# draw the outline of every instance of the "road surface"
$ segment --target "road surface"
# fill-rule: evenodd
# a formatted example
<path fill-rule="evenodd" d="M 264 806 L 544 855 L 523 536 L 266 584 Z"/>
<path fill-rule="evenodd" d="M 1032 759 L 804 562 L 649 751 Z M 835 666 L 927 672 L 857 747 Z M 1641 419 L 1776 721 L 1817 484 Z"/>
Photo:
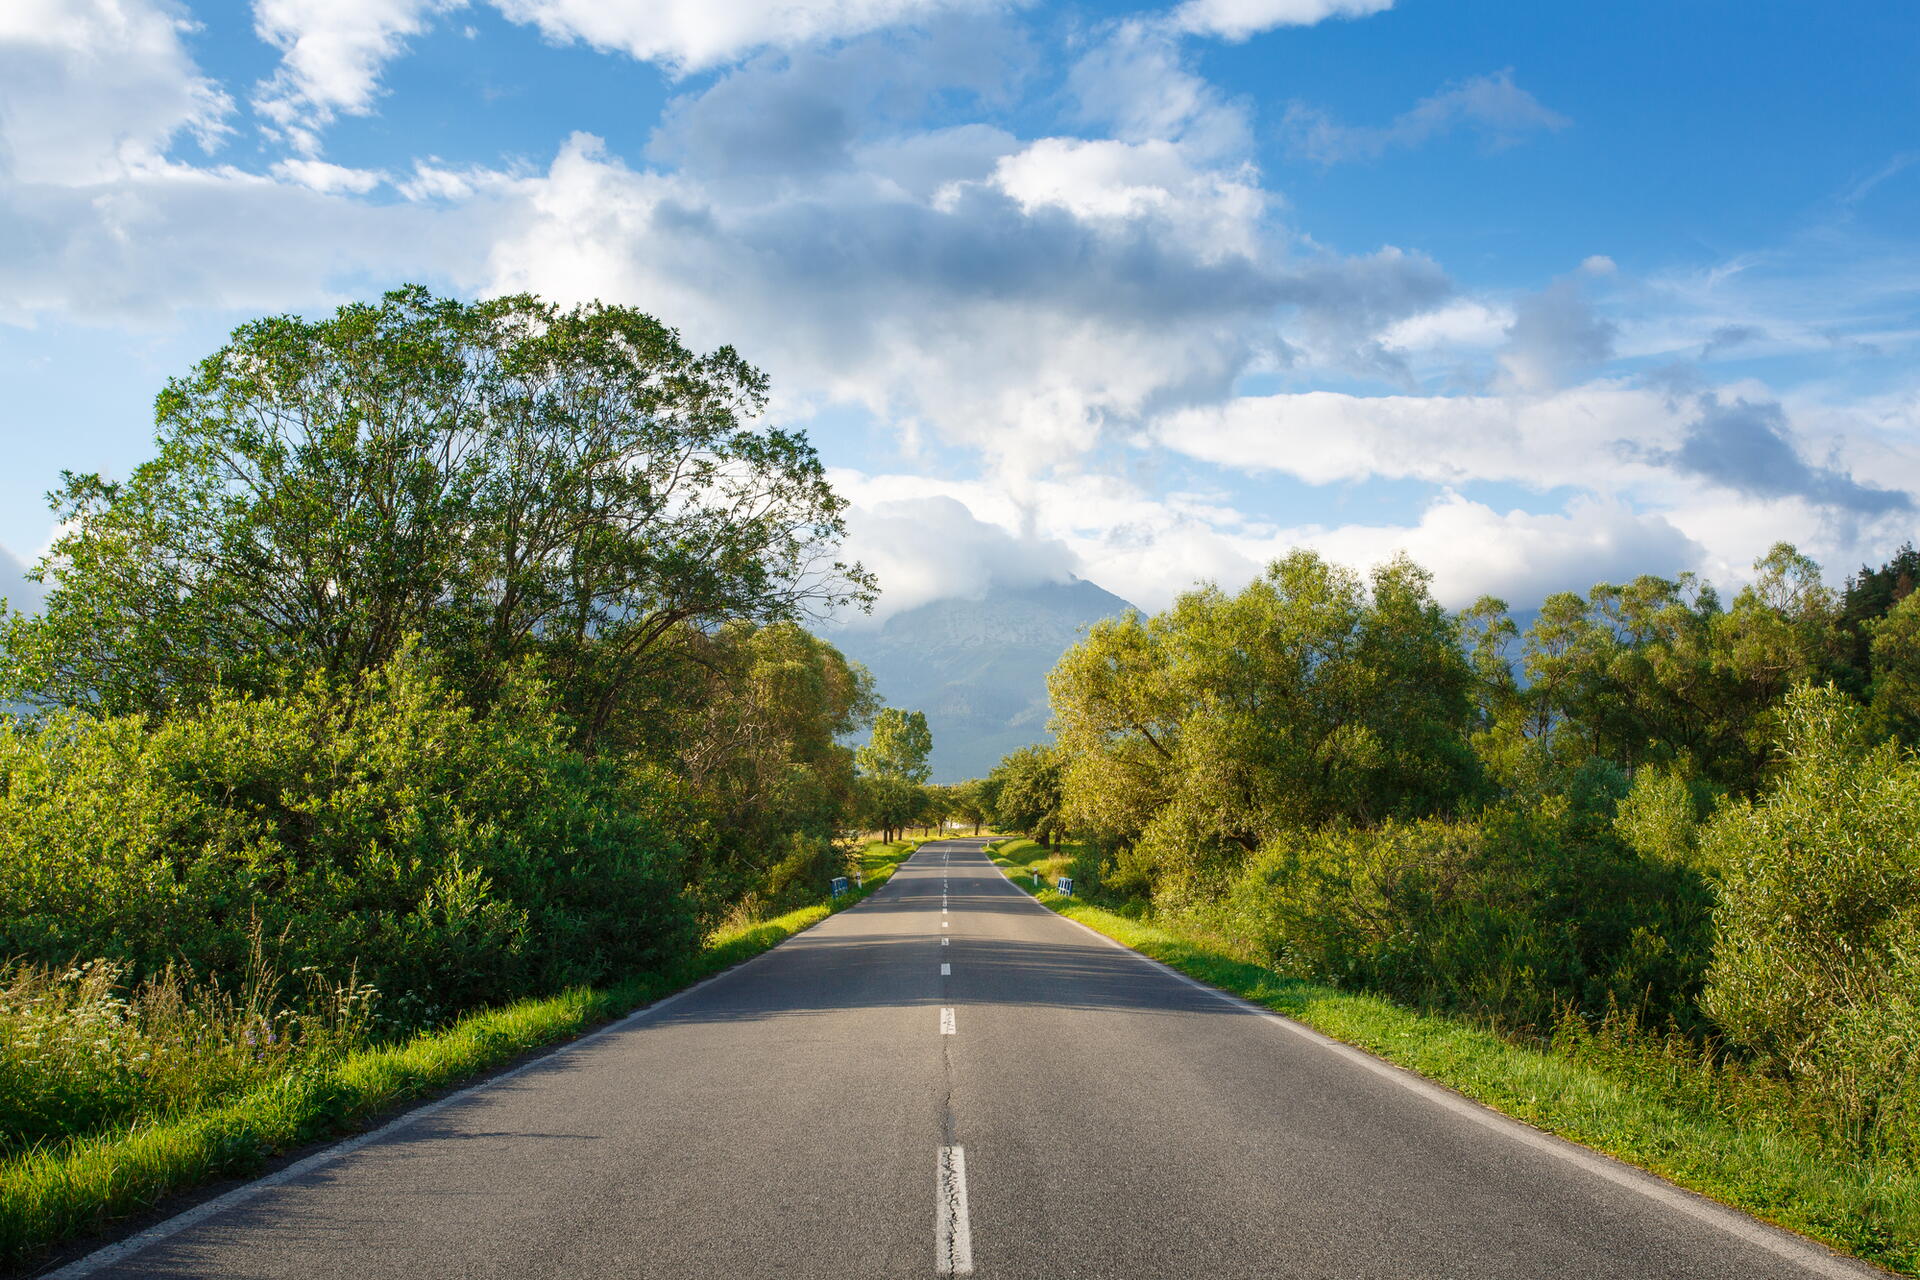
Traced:
<path fill-rule="evenodd" d="M 926 845 L 879 893 L 759 958 L 544 1058 L 64 1268 L 70 1277 L 569 1277 L 1215 1277 L 1436 1278 L 1659 1277 L 1740 1280 L 1881 1274 L 1522 1126 L 1157 967 L 1040 907 L 1002 877 L 972 840 Z"/>

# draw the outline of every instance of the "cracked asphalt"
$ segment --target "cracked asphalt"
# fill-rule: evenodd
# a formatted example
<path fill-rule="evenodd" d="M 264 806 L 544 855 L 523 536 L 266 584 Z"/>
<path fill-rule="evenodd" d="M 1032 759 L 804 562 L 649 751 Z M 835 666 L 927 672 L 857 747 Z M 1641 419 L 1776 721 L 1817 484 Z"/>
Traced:
<path fill-rule="evenodd" d="M 1620 1170 L 1432 1093 L 1168 974 L 1039 907 L 1000 875 L 972 840 L 926 845 L 880 892 L 762 957 L 519 1071 L 394 1124 L 352 1149 L 302 1165 L 56 1274 L 122 1277 L 838 1277 L 972 1274 L 991 1277 L 1547 1278 L 1589 1276 L 1743 1280 L 1881 1274 Z M 949 1147 L 964 1151 L 964 1182 L 944 1175 Z"/>

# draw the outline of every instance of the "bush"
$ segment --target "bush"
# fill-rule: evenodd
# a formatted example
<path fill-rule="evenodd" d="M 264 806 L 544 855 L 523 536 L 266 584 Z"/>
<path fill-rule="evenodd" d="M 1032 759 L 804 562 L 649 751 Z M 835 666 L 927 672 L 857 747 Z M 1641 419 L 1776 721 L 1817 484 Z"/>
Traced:
<path fill-rule="evenodd" d="M 1495 808 L 1474 821 L 1429 820 L 1291 834 L 1269 841 L 1245 867 L 1223 903 L 1225 928 L 1261 960 L 1304 977 L 1390 993 L 1423 1005 L 1469 1010 L 1511 1025 L 1546 1030 L 1569 1008 L 1596 1019 L 1617 1006 L 1655 1023 L 1697 1024 L 1693 1002 L 1707 958 L 1710 899 L 1706 883 L 1688 868 L 1641 858 L 1607 832 L 1594 814 L 1561 803 L 1530 808 Z"/>
<path fill-rule="evenodd" d="M 1702 1005 L 1727 1034 L 1769 1068 L 1792 1079 L 1820 1099 L 1832 1117 L 1868 1143 L 1883 1142 L 1920 1156 L 1920 840 L 1920 760 L 1891 742 L 1870 744 L 1858 705 L 1832 689 L 1801 688 L 1786 700 L 1785 770 L 1766 799 L 1730 807 L 1710 827 L 1703 848 L 1723 868 L 1724 884 L 1716 916 L 1718 935 Z"/>
<path fill-rule="evenodd" d="M 93 720 L 73 712 L 0 732 L 0 953 L 63 968 L 78 957 L 106 959 L 136 982 L 180 964 L 192 975 L 230 980 L 245 972 L 257 946 L 267 967 L 283 973 L 311 967 L 337 983 L 353 975 L 380 988 L 389 1017 L 420 1024 L 475 1005 L 647 968 L 684 954 L 696 931 L 680 885 L 687 841 L 699 832 L 694 811 L 670 777 L 587 759 L 572 749 L 540 683 L 520 674 L 486 715 L 461 707 L 411 650 L 357 684 L 339 688 L 317 677 L 270 698 L 215 697 L 204 709 L 152 725 L 137 716 Z"/>

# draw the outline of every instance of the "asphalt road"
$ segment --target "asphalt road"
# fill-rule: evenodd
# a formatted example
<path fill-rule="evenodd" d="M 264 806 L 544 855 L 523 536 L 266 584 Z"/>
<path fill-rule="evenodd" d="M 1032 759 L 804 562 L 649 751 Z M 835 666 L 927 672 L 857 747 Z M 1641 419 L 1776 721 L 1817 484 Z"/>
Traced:
<path fill-rule="evenodd" d="M 1759 1278 L 1882 1274 L 1490 1113 L 1296 1026 L 1209 992 L 1048 912 L 1004 880 L 971 840 L 925 846 L 880 893 L 763 956 L 513 1073 L 408 1116 L 62 1270 L 63 1277 L 835 1277 L 902 1276 L 1064 1277 Z"/>

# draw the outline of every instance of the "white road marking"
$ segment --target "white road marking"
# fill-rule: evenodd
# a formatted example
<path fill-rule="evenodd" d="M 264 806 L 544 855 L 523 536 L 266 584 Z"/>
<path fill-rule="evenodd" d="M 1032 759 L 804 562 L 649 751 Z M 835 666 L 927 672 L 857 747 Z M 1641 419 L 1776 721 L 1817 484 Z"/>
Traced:
<path fill-rule="evenodd" d="M 944 947 L 949 945 L 950 939 L 943 937 L 941 940 L 941 945 Z"/>
<path fill-rule="evenodd" d="M 942 922 L 942 928 L 949 928 L 950 924 L 948 921 L 944 920 Z"/>
<path fill-rule="evenodd" d="M 951 976 L 951 963 L 943 963 L 941 966 L 941 976 Z"/>
<path fill-rule="evenodd" d="M 942 1007 L 940 1021 L 940 1030 L 942 1035 L 951 1035 L 956 1034 L 956 1029 L 954 1009 L 950 1007 Z"/>
<path fill-rule="evenodd" d="M 936 1228 L 936 1270 L 939 1275 L 969 1275 L 973 1269 L 964 1152 L 960 1145 L 945 1145 L 940 1150 L 937 1175 Z"/>

